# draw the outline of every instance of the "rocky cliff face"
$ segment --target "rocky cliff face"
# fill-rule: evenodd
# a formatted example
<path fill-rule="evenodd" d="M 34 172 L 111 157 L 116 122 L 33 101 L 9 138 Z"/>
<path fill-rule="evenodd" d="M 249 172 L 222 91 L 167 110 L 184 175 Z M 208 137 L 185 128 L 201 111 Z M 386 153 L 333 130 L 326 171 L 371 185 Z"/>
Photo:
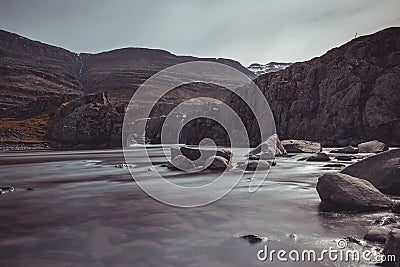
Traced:
<path fill-rule="evenodd" d="M 400 118 L 400 28 L 390 28 L 372 35 L 357 38 L 342 46 L 331 50 L 324 55 L 306 62 L 296 63 L 285 69 L 277 72 L 259 76 L 255 81 L 266 97 L 270 105 L 275 118 L 278 133 L 281 139 L 297 139 L 316 140 L 325 145 L 344 145 L 353 144 L 372 139 L 379 139 L 391 145 L 400 146 Z M 250 131 L 254 131 L 254 120 L 248 110 L 243 117 Z M 244 108 L 242 103 L 232 95 L 230 102 L 235 109 L 240 110 Z"/>

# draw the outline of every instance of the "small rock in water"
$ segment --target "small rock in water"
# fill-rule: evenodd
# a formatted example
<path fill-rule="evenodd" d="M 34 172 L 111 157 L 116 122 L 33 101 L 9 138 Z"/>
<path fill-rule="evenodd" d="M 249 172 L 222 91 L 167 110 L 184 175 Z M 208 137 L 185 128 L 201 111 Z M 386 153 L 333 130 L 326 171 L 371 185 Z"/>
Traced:
<path fill-rule="evenodd" d="M 292 240 L 297 240 L 297 236 L 295 234 L 291 233 L 290 235 L 289 233 L 289 238 L 294 239 Z"/>
<path fill-rule="evenodd" d="M 266 170 L 270 169 L 270 164 L 269 162 L 265 160 L 261 160 L 257 161 L 249 160 L 247 163 L 247 164 L 244 162 L 239 162 L 237 165 L 238 168 L 243 170 L 250 171 L 256 171 L 256 169 L 261 170 Z"/>
<path fill-rule="evenodd" d="M 133 167 L 134 166 L 126 163 L 121 163 L 123 164 L 118 164 L 114 167 L 119 168 L 123 168 L 132 169 Z"/>
<path fill-rule="evenodd" d="M 392 217 L 383 217 L 375 221 L 375 224 L 379 224 L 381 226 L 385 226 L 391 224 L 395 224 L 398 222 Z"/>
<path fill-rule="evenodd" d="M 229 168 L 229 165 L 228 160 L 220 156 L 212 156 L 206 160 L 205 165 L 208 166 L 207 169 L 212 170 L 219 171 L 223 171 Z"/>
<path fill-rule="evenodd" d="M 323 149 L 320 143 L 310 141 L 302 140 L 283 140 L 281 143 L 288 153 L 314 153 L 319 152 Z"/>
<path fill-rule="evenodd" d="M 334 158 L 340 161 L 351 161 L 352 159 L 352 157 L 348 155 L 340 155 Z"/>
<path fill-rule="evenodd" d="M 29 187 L 25 189 L 28 191 L 30 191 L 35 190 L 33 188 Z"/>
<path fill-rule="evenodd" d="M 10 186 L 2 186 L 4 187 L 0 187 L 0 195 L 5 194 L 11 192 L 13 192 L 15 190 L 14 187 Z"/>
<path fill-rule="evenodd" d="M 253 234 L 248 234 L 250 235 L 244 235 L 239 238 L 246 239 L 250 244 L 254 244 L 259 243 L 263 241 L 263 238 Z"/>
<path fill-rule="evenodd" d="M 312 155 L 308 158 L 307 157 L 307 161 L 330 161 L 330 160 L 329 156 L 324 153 L 320 152 L 318 153 L 316 153 Z"/>
<path fill-rule="evenodd" d="M 377 140 L 372 140 L 374 141 L 363 142 L 365 143 L 360 143 L 358 146 L 358 151 L 361 153 L 378 153 L 383 152 L 388 150 L 389 148 L 386 144 Z"/>
<path fill-rule="evenodd" d="M 330 151 L 330 153 L 336 153 L 353 154 L 357 154 L 358 152 L 358 148 L 355 148 L 350 145 L 344 148 L 333 150 Z"/>
<path fill-rule="evenodd" d="M 345 167 L 346 165 L 339 163 L 332 163 L 328 164 L 322 166 L 324 167 Z"/>

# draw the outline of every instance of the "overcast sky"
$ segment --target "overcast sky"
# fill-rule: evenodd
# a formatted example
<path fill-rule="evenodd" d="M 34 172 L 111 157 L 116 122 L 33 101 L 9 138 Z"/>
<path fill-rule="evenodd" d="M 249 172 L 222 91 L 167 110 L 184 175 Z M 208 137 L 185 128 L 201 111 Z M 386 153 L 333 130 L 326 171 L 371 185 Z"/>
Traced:
<path fill-rule="evenodd" d="M 400 26 L 400 0 L 245 0 L 241 1 L 229 0 L 119 0 L 115 1 L 97 0 L 80 1 L 72 0 L 33 0 L 29 1 L 11 0 L 0 0 L 0 28 L 40 41 L 65 48 L 75 52 L 97 52 L 124 47 L 138 47 L 161 48 L 176 54 L 206 57 L 223 57 L 235 59 L 246 65 L 254 62 L 265 63 L 272 61 L 292 62 L 306 60 L 324 53 L 331 48 L 342 44 L 352 39 L 356 33 L 360 35 L 368 34 L 392 25 Z"/>

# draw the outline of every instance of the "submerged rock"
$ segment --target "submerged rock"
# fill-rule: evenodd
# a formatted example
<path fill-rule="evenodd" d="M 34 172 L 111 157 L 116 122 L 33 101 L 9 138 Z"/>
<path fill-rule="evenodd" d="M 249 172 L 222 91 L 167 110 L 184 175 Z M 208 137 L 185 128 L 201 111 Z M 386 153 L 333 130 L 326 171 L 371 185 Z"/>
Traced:
<path fill-rule="evenodd" d="M 330 159 L 328 155 L 324 153 L 320 152 L 318 153 L 316 153 L 312 155 L 305 160 L 310 161 L 316 161 L 321 162 L 330 161 Z"/>
<path fill-rule="evenodd" d="M 303 140 L 283 140 L 281 143 L 288 153 L 315 153 L 320 152 L 322 151 L 322 147 L 320 143 L 316 142 L 309 141 Z"/>
<path fill-rule="evenodd" d="M 387 237 L 387 240 L 385 244 L 383 252 L 388 258 L 383 264 L 383 266 L 388 267 L 399 267 L 400 265 L 400 260 L 399 262 L 400 256 L 400 229 L 396 228 L 389 232 L 389 233 Z M 395 257 L 395 261 L 393 261 L 393 259 L 392 255 L 396 256 Z"/>
<path fill-rule="evenodd" d="M 389 232 L 390 232 L 390 229 L 379 227 L 373 227 L 365 234 L 364 239 L 369 241 L 381 243 L 385 243 Z"/>
<path fill-rule="evenodd" d="M 317 185 L 317 190 L 323 205 L 331 209 L 338 210 L 362 211 L 389 209 L 392 205 L 391 199 L 384 195 L 369 182 L 365 180 L 356 178 L 342 173 L 329 173 L 319 177 Z"/>
<path fill-rule="evenodd" d="M 351 161 L 352 159 L 352 157 L 347 155 L 338 155 L 340 156 L 336 156 L 335 159 L 341 161 Z"/>
<path fill-rule="evenodd" d="M 364 179 L 370 182 L 383 193 L 396 195 L 400 195 L 400 149 L 396 149 L 388 151 L 370 157 L 362 160 L 351 165 L 342 170 L 341 172 L 358 178 Z"/>
<path fill-rule="evenodd" d="M 323 167 L 330 167 L 334 168 L 339 167 L 345 167 L 346 165 L 339 163 L 331 163 L 329 164 L 323 165 Z"/>
<path fill-rule="evenodd" d="M 13 192 L 15 190 L 14 187 L 10 186 L 2 186 L 4 187 L 0 187 L 0 195 L 5 194 L 11 192 Z"/>
<path fill-rule="evenodd" d="M 358 148 L 354 148 L 354 147 L 350 145 L 348 146 L 347 147 L 334 150 L 331 150 L 330 153 L 334 153 L 351 154 L 357 154 L 358 152 Z"/>
<path fill-rule="evenodd" d="M 252 234 L 248 234 L 250 235 L 244 235 L 239 238 L 241 238 L 247 240 L 250 244 L 254 244 L 259 243 L 263 241 L 263 238 L 259 236 Z"/>
<path fill-rule="evenodd" d="M 271 166 L 269 162 L 265 160 L 257 160 L 259 161 L 254 160 L 250 160 L 246 162 L 239 162 L 237 165 L 238 168 L 243 170 L 250 171 L 256 171 L 256 169 L 261 170 L 266 170 L 270 169 Z"/>
<path fill-rule="evenodd" d="M 386 144 L 377 140 L 372 140 L 374 141 L 363 142 L 365 143 L 360 143 L 358 146 L 358 151 L 361 153 L 377 153 L 385 151 L 387 151 L 389 148 Z"/>

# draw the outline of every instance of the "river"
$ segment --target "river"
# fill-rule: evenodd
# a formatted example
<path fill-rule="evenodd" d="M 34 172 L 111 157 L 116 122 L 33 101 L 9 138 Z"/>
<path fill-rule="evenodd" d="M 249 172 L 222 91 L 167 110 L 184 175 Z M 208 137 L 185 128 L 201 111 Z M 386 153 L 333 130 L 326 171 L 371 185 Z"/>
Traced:
<path fill-rule="evenodd" d="M 297 161 L 301 155 L 291 158 L 278 158 L 277 163 L 259 190 L 254 193 L 248 193 L 249 180 L 245 176 L 229 194 L 214 203 L 196 208 L 179 208 L 166 205 L 151 198 L 139 188 L 129 173 L 128 169 L 114 167 L 124 161 L 122 150 L 80 150 L 76 151 L 32 151 L 0 153 L 0 186 L 14 186 L 15 191 L 0 196 L 0 266 L 226 266 L 362 266 L 361 262 L 353 265 L 342 261 L 300 262 L 259 261 L 256 254 L 267 245 L 269 249 L 301 250 L 310 249 L 318 251 L 330 247 L 336 248 L 337 240 L 349 236 L 361 239 L 370 225 L 377 219 L 389 214 L 385 212 L 358 214 L 323 212 L 319 209 L 320 199 L 315 188 L 318 177 L 325 172 L 336 171 L 340 169 L 323 167 L 324 163 Z M 162 163 L 162 150 L 157 146 L 148 147 L 149 155 L 159 164 L 155 168 L 166 173 L 173 182 L 188 184 L 206 183 L 213 174 L 184 174 L 158 166 Z M 151 181 L 155 171 L 154 167 L 143 164 L 144 150 L 138 147 L 134 152 L 137 163 L 132 170 L 136 175 L 145 175 Z M 252 244 L 239 237 L 248 234 L 256 234 L 266 238 L 263 242 Z M 348 245 L 359 251 L 366 249 L 356 244 Z"/>

